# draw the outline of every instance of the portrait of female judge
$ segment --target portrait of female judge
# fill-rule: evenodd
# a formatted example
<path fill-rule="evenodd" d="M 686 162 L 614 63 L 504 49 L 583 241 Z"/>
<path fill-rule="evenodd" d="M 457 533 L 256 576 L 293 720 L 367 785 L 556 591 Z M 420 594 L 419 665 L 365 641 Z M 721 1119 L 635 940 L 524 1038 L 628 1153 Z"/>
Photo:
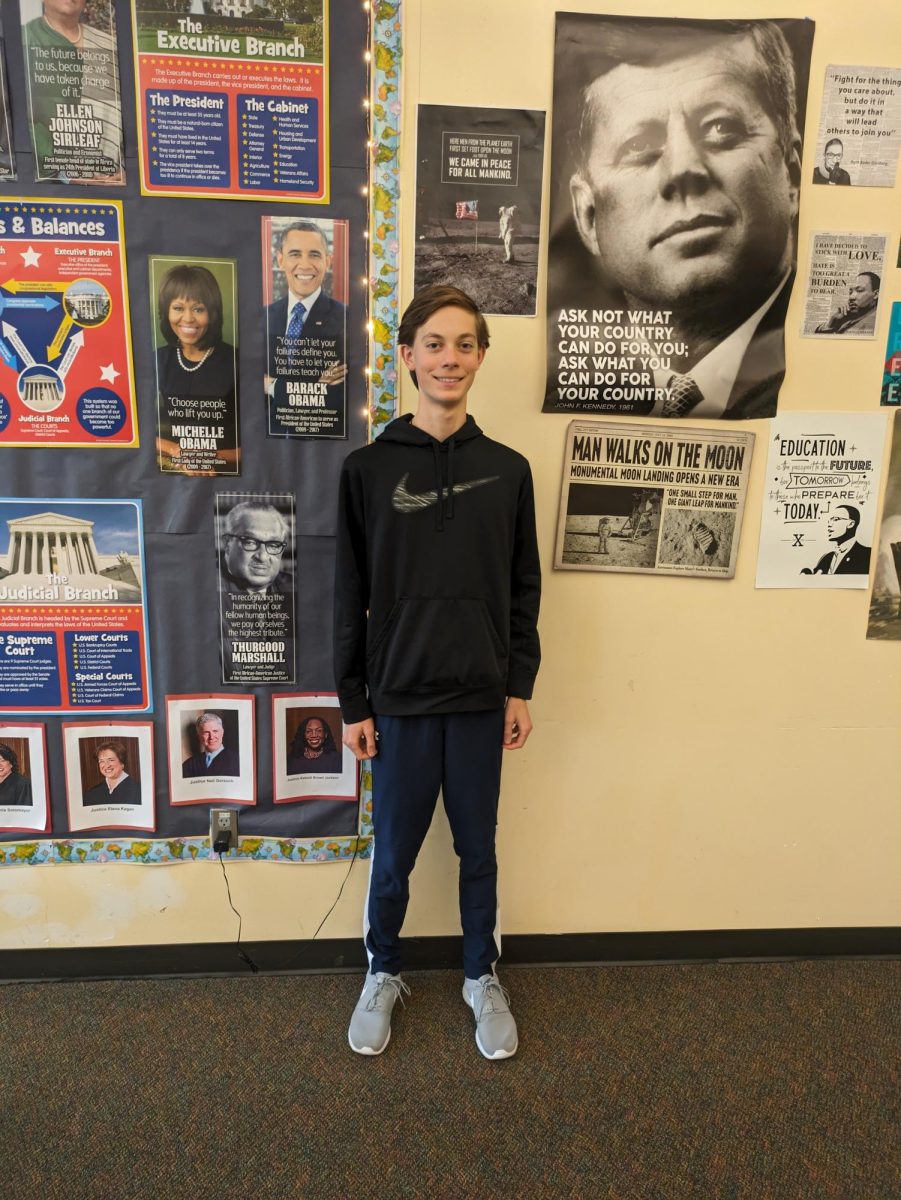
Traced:
<path fill-rule="evenodd" d="M 95 753 L 100 782 L 83 793 L 83 805 L 87 807 L 100 804 L 118 804 L 137 805 L 141 804 L 141 783 L 126 771 L 128 754 L 125 744 L 117 740 L 108 740 L 98 743 Z"/>
<path fill-rule="evenodd" d="M 342 770 L 342 751 L 337 747 L 331 729 L 325 720 L 317 716 L 308 716 L 300 722 L 288 752 L 287 775 L 310 773 L 340 774 Z"/>
<path fill-rule="evenodd" d="M 30 780 L 20 773 L 18 757 L 13 749 L 7 745 L 0 742 L 0 807 L 8 805 L 23 806 L 31 806 L 33 802 Z"/>

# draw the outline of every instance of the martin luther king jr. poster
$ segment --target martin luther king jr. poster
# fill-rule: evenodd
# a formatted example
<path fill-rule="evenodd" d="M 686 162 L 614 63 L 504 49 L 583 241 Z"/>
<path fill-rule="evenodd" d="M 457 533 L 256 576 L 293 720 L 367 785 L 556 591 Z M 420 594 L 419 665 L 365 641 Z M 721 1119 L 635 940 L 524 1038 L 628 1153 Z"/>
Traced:
<path fill-rule="evenodd" d="M 548 285 L 548 359 L 544 411 L 735 419 L 773 417 L 785 372 L 784 321 L 795 273 L 803 127 L 814 24 L 809 20 L 699 20 L 558 13 L 556 27 Z"/>

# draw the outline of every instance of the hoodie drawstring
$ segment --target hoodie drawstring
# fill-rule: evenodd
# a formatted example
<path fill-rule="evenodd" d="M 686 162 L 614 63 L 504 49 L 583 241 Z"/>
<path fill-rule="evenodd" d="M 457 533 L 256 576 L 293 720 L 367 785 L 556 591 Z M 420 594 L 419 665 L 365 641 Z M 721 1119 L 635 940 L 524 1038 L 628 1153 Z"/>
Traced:
<path fill-rule="evenodd" d="M 436 530 L 441 533 L 444 529 L 445 517 L 449 520 L 454 518 L 454 457 L 455 441 L 451 437 L 447 442 L 447 482 L 446 489 L 442 480 L 441 465 L 441 444 L 436 441 L 432 442 L 433 455 L 436 483 L 437 500 L 436 507 Z"/>
<path fill-rule="evenodd" d="M 447 508 L 446 513 L 448 520 L 453 519 L 454 515 L 454 457 L 455 441 L 452 436 L 448 442 L 448 468 L 447 491 Z"/>
<path fill-rule="evenodd" d="M 432 444 L 436 483 L 437 498 L 436 509 L 436 530 L 442 533 L 444 526 L 444 490 L 441 475 L 441 468 L 439 444 L 433 440 Z"/>

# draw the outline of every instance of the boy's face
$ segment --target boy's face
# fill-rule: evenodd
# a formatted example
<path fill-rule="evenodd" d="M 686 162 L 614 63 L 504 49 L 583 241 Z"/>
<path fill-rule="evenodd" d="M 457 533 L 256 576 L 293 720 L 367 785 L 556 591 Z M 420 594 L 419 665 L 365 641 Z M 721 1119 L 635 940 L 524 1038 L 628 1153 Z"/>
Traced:
<path fill-rule="evenodd" d="M 478 346 L 475 316 L 464 309 L 454 306 L 447 306 L 438 310 L 419 327 L 412 346 L 401 345 L 400 349 L 405 365 L 416 374 L 420 398 L 446 409 L 461 406 L 465 408 L 466 398 L 485 355 L 485 349 Z"/>

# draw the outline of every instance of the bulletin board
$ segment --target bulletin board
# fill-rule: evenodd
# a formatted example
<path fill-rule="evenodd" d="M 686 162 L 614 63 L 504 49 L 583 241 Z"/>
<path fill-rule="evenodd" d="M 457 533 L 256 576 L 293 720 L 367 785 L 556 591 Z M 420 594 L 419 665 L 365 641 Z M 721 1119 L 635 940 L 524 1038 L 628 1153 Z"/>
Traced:
<path fill-rule="evenodd" d="M 142 194 L 140 87 L 136 96 L 131 3 L 112 4 L 119 64 L 124 182 L 37 180 L 18 15 L 4 5 L 5 58 L 17 179 L 4 181 L 0 207 L 27 220 L 28 245 L 7 240 L 8 267 L 27 267 L 29 249 L 45 268 L 72 253 L 111 265 L 100 289 L 75 299 L 84 307 L 79 346 L 63 333 L 59 349 L 73 357 L 66 380 L 84 363 L 93 373 L 89 398 L 95 424 L 86 431 L 80 410 L 69 415 L 80 436 L 9 445 L 0 431 L 0 467 L 7 520 L 45 557 L 7 563 L 6 576 L 19 585 L 25 566 L 55 582 L 41 584 L 80 591 L 67 613 L 63 591 L 45 608 L 40 597 L 10 588 L 10 602 L 41 614 L 26 626 L 35 655 L 47 654 L 37 635 L 51 607 L 66 669 L 60 695 L 54 695 L 51 669 L 45 701 L 25 689 L 0 724 L 43 724 L 49 799 L 46 832 L 0 832 L 0 855 L 6 862 L 127 858 L 145 862 L 193 858 L 208 844 L 209 802 L 171 804 L 169 743 L 175 730 L 191 730 L 204 709 L 232 711 L 239 696 L 252 718 L 252 799 L 222 796 L 239 803 L 243 853 L 296 861 L 355 852 L 361 819 L 357 801 L 306 798 L 296 803 L 273 804 L 273 694 L 334 692 L 331 661 L 332 570 L 338 473 L 345 454 L 369 440 L 367 374 L 369 167 L 369 16 L 357 0 L 288 5 L 309 39 L 317 30 L 324 81 L 317 187 L 310 190 L 285 169 L 285 194 L 181 195 Z M 282 271 L 274 260 L 267 280 L 264 231 L 274 220 L 326 229 L 331 261 L 320 283 L 342 319 L 343 426 L 325 437 L 270 430 L 268 299 Z M 160 445 L 160 283 L 178 263 L 212 274 L 223 300 L 226 359 L 235 364 L 233 397 L 219 409 L 220 425 L 236 427 L 239 455 L 227 436 L 211 450 L 227 463 L 221 474 L 165 470 Z M 84 834 L 72 829 L 68 800 L 63 724 L 94 723 L 128 729 L 130 723 L 152 726 L 153 818 L 138 840 L 122 818 Z M 248 602 L 271 621 L 286 611 L 293 644 L 273 666 L 266 645 L 255 666 L 250 636 L 240 640 L 245 666 L 223 680 L 222 641 L 240 632 L 240 588 L 223 581 L 225 547 L 236 543 L 227 523 L 229 511 L 246 500 L 282 512 L 284 534 L 262 537 L 285 543 L 279 575 L 289 577 L 290 589 Z M 24 293 L 56 306 L 62 322 L 75 314 L 68 277 L 57 287 Z M 30 394 L 54 405 L 58 375 L 36 363 Z M 197 697 L 179 727 L 166 697 Z M 266 130 L 257 157 L 272 164 L 279 137 Z M 330 377 L 308 391 L 331 401 L 337 388 Z M 94 223 L 96 232 L 73 226 L 80 240 L 67 239 L 65 220 Z M 170 26 L 178 3 L 143 4 L 137 8 L 166 10 Z M 187 354 L 194 327 L 169 349 Z M 33 528 L 49 513 L 54 519 L 35 541 Z M 319 358 L 322 379 L 335 362 Z M 36 320 L 45 313 L 25 308 L 22 315 Z M 70 646 L 76 625 L 85 640 Z M 95 613 L 83 609 L 97 591 Z M 254 71 L 265 71 L 260 52 Z"/>

